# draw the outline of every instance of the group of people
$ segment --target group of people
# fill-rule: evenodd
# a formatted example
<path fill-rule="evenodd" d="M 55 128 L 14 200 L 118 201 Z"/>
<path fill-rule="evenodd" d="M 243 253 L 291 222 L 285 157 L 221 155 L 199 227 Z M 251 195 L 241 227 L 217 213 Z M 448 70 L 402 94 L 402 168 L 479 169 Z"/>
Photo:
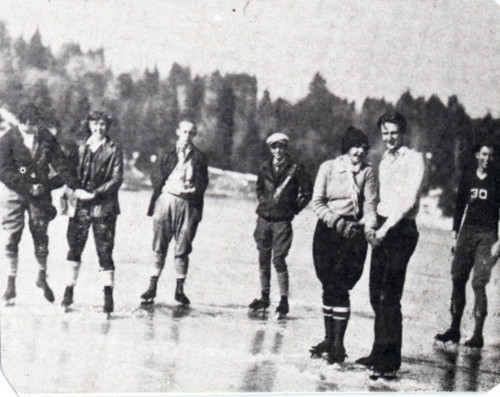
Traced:
<path fill-rule="evenodd" d="M 271 134 L 266 141 L 272 156 L 260 167 L 256 187 L 258 201 L 256 226 L 254 236 L 258 251 L 261 296 L 248 305 L 251 311 L 266 310 L 270 305 L 271 262 L 275 266 L 281 299 L 276 310 L 279 317 L 285 317 L 289 311 L 289 278 L 286 259 L 292 243 L 292 219 L 311 202 L 318 219 L 313 240 L 313 263 L 324 294 L 322 298 L 325 339 L 310 349 L 313 357 L 326 357 L 330 363 L 342 363 L 345 358 L 344 337 L 350 315 L 350 291 L 361 277 L 369 243 L 372 247 L 369 290 L 371 304 L 375 314 L 374 339 L 371 354 L 356 361 L 374 370 L 374 376 L 392 377 L 401 365 L 402 320 L 401 303 L 407 267 L 419 237 L 415 220 L 418 211 L 425 166 L 422 155 L 404 144 L 407 127 L 405 117 L 396 111 L 382 114 L 377 124 L 386 149 L 379 166 L 377 179 L 373 167 L 366 161 L 369 145 L 367 134 L 350 126 L 342 137 L 341 156 L 321 164 L 314 185 L 304 166 L 296 162 L 288 153 L 289 136 L 279 132 Z M 39 270 L 37 284 L 48 301 L 54 302 L 54 295 L 47 281 L 48 225 L 58 212 L 52 204 L 51 190 L 67 185 L 63 197 L 69 218 L 67 233 L 68 250 L 66 268 L 66 285 L 62 305 L 68 308 L 73 302 L 73 294 L 81 264 L 81 257 L 92 225 L 99 261 L 104 297 L 103 312 L 110 313 L 114 310 L 113 291 L 115 266 L 112 257 L 117 217 L 119 213 L 118 192 L 123 180 L 123 152 L 107 134 L 113 119 L 102 111 L 90 112 L 86 120 L 88 135 L 73 152 L 66 155 L 53 135 L 43 126 L 39 110 L 29 103 L 20 109 L 15 124 L 0 115 L 0 166 L 2 225 L 6 233 L 4 256 L 9 267 L 7 289 L 2 299 L 10 303 L 16 296 L 15 282 L 18 264 L 18 248 L 27 212 Z M 141 296 L 143 303 L 153 303 L 170 241 L 175 239 L 175 265 L 177 282 L 174 298 L 182 305 L 190 305 L 184 289 L 192 245 L 203 211 L 204 195 L 208 185 L 207 157 L 192 142 L 196 134 L 196 125 L 187 119 L 178 124 L 176 146 L 170 149 L 161 150 L 153 167 L 151 178 L 153 189 L 148 215 L 153 217 L 153 254 L 149 287 Z M 491 168 L 495 146 L 488 142 L 478 145 L 476 152 L 478 166 L 473 175 L 465 173 L 459 186 L 453 236 L 458 237 L 453 265 L 452 324 L 449 330 L 435 337 L 439 341 L 457 343 L 460 339 L 460 323 L 465 303 L 465 288 L 470 272 L 474 268 L 473 286 L 476 298 L 474 313 L 476 320 L 474 336 L 466 344 L 473 347 L 483 347 L 482 330 L 487 309 L 485 288 L 500 250 L 498 237 L 500 186 Z"/>

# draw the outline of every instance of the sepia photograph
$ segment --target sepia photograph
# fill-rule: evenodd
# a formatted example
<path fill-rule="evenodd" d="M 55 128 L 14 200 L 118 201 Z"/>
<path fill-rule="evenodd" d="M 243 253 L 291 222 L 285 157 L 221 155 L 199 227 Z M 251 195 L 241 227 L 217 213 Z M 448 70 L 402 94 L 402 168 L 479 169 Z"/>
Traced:
<path fill-rule="evenodd" d="M 500 393 L 500 1 L 490 0 L 147 0 L 0 0 L 0 355 L 2 396 L 125 396 L 283 394 L 427 393 Z"/>

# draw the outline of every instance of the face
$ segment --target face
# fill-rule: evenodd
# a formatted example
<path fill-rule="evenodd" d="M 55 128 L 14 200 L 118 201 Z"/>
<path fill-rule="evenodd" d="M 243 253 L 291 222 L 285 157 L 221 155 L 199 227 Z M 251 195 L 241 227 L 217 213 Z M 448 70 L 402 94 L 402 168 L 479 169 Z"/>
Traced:
<path fill-rule="evenodd" d="M 367 148 L 364 146 L 358 146 L 354 147 L 351 147 L 348 151 L 347 153 L 350 160 L 353 165 L 356 165 L 361 163 L 365 158 L 367 154 Z"/>
<path fill-rule="evenodd" d="M 486 146 L 482 146 L 478 152 L 476 152 L 476 158 L 478 162 L 478 168 L 479 168 L 485 171 L 489 168 L 494 158 L 494 151 L 492 147 Z"/>
<path fill-rule="evenodd" d="M 270 150 L 274 159 L 278 161 L 282 160 L 285 156 L 287 152 L 287 145 L 283 143 L 275 143 L 270 146 Z"/>
<path fill-rule="evenodd" d="M 104 137 L 106 135 L 107 125 L 105 120 L 99 119 L 101 120 L 89 120 L 89 127 L 92 134 L 92 135 L 100 137 Z"/>
<path fill-rule="evenodd" d="M 24 123 L 22 122 L 19 123 L 19 128 L 23 133 L 28 134 L 34 134 L 36 131 L 38 127 L 37 126 L 37 122 L 35 121 L 30 120 L 26 120 Z"/>
<path fill-rule="evenodd" d="M 192 143 L 193 138 L 196 136 L 196 129 L 194 123 L 184 121 L 179 124 L 178 130 L 177 128 L 176 133 L 178 137 L 178 142 L 181 147 L 185 147 Z"/>
<path fill-rule="evenodd" d="M 399 131 L 398 125 L 394 123 L 387 122 L 381 125 L 381 131 L 382 139 L 385 144 L 387 149 L 392 152 L 396 151 L 402 146 L 403 142 L 403 135 Z"/>

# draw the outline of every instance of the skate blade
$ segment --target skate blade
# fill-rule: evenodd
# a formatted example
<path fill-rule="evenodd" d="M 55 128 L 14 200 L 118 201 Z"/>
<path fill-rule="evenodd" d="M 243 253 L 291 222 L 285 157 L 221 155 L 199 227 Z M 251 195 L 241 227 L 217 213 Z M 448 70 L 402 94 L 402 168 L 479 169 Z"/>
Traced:
<path fill-rule="evenodd" d="M 141 306 L 145 306 L 154 305 L 154 299 L 143 299 L 141 302 Z"/>
<path fill-rule="evenodd" d="M 376 380 L 375 381 L 380 379 L 389 381 L 393 381 L 398 379 L 397 371 L 391 371 L 393 372 L 377 373 L 373 373 L 368 377 L 372 380 Z"/>
<path fill-rule="evenodd" d="M 69 313 L 73 311 L 71 305 L 61 305 L 62 307 L 63 312 L 65 313 Z"/>
<path fill-rule="evenodd" d="M 4 299 L 3 302 L 5 307 L 8 307 L 15 306 L 16 301 L 15 298 L 10 298 L 12 299 Z"/>
<path fill-rule="evenodd" d="M 279 313 L 276 314 L 277 320 L 286 320 L 287 318 L 287 314 Z"/>
<path fill-rule="evenodd" d="M 435 348 L 450 352 L 454 352 L 458 351 L 459 343 L 450 341 L 444 342 L 438 340 L 434 340 L 434 346 Z"/>

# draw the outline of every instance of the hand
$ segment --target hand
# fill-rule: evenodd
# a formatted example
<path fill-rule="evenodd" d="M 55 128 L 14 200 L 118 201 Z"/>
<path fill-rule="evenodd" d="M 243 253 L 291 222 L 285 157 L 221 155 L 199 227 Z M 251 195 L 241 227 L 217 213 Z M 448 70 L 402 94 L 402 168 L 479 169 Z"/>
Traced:
<path fill-rule="evenodd" d="M 376 231 L 376 239 L 380 242 L 386 237 L 388 230 L 388 229 L 382 226 L 381 228 Z"/>
<path fill-rule="evenodd" d="M 498 258 L 500 255 L 500 240 L 498 240 L 492 245 L 491 250 L 491 254 L 492 258 Z"/>
<path fill-rule="evenodd" d="M 30 189 L 30 195 L 36 198 L 37 198 L 41 196 L 45 193 L 45 190 L 42 184 L 33 184 Z"/>
<path fill-rule="evenodd" d="M 451 251 L 451 253 L 455 253 L 457 241 L 457 233 L 458 232 L 454 231 L 452 233 Z"/>
<path fill-rule="evenodd" d="M 376 231 L 372 228 L 366 228 L 365 231 L 365 235 L 367 242 L 375 248 L 376 246 L 380 245 L 381 241 L 376 238 Z"/>
<path fill-rule="evenodd" d="M 83 189 L 76 189 L 75 192 L 74 192 L 77 199 L 84 201 L 92 200 L 95 196 L 95 194 L 94 193 L 90 193 L 86 191 Z"/>
<path fill-rule="evenodd" d="M 349 239 L 355 238 L 363 233 L 363 226 L 357 222 L 346 220 L 343 218 L 339 218 L 335 224 L 335 230 L 343 237 Z"/>

